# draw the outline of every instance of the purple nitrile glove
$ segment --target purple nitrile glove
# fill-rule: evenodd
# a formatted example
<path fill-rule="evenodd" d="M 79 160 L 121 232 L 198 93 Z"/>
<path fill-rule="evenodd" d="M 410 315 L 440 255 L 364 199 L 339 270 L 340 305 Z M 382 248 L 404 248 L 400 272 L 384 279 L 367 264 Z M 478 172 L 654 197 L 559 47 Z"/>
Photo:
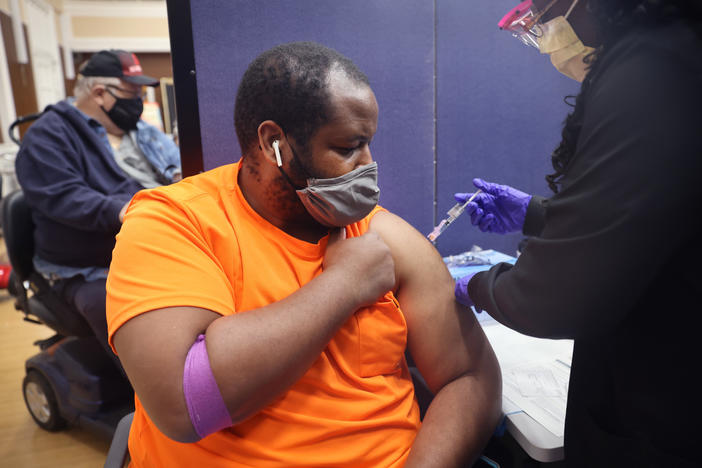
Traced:
<path fill-rule="evenodd" d="M 467 289 L 468 284 L 472 278 L 476 273 L 472 273 L 458 279 L 455 284 L 455 288 L 454 293 L 457 301 L 467 307 L 471 307 L 475 304 L 469 296 Z"/>
<path fill-rule="evenodd" d="M 482 190 L 473 201 L 466 206 L 466 210 L 471 216 L 471 223 L 479 227 L 482 232 L 487 232 L 503 234 L 521 231 L 524 225 L 528 205 L 532 196 L 506 185 L 495 184 L 475 177 L 473 181 L 474 186 Z M 456 201 L 465 203 L 473 193 L 456 193 L 454 196 Z"/>

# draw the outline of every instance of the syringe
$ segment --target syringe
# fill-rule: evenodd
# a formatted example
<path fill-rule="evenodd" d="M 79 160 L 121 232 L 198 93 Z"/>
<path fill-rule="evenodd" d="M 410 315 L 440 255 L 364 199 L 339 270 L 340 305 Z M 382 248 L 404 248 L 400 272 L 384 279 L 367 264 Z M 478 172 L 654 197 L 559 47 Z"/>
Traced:
<path fill-rule="evenodd" d="M 458 203 L 451 208 L 447 213 L 448 216 L 445 218 L 434 228 L 432 232 L 427 235 L 428 239 L 433 243 L 435 243 L 437 238 L 464 212 L 466 207 L 481 191 L 479 188 L 465 203 Z"/>

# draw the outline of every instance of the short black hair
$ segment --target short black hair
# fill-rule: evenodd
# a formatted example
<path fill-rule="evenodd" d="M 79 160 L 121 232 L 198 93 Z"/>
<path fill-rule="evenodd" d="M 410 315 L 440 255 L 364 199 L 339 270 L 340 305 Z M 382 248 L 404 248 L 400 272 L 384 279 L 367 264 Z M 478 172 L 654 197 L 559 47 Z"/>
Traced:
<path fill-rule="evenodd" d="M 249 66 L 243 76 L 237 92 L 234 114 L 234 123 L 242 154 L 246 154 L 258 141 L 257 129 L 261 122 L 268 120 L 274 121 L 299 144 L 306 146 L 309 139 L 318 128 L 328 121 L 328 74 L 333 69 L 338 69 L 344 72 L 352 81 L 369 85 L 368 77 L 350 60 L 335 50 L 314 42 L 294 42 L 276 46 L 260 54 Z"/>

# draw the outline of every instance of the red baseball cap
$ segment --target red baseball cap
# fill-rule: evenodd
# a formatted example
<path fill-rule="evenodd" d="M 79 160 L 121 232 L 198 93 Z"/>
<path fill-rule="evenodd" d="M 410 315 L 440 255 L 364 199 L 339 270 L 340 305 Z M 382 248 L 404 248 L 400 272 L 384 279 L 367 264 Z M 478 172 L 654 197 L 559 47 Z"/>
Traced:
<path fill-rule="evenodd" d="M 159 80 L 143 74 L 141 66 L 135 54 L 122 50 L 116 50 L 103 50 L 96 53 L 92 56 L 80 72 L 84 76 L 112 77 L 116 77 L 128 82 L 138 85 L 155 86 L 159 84 Z"/>

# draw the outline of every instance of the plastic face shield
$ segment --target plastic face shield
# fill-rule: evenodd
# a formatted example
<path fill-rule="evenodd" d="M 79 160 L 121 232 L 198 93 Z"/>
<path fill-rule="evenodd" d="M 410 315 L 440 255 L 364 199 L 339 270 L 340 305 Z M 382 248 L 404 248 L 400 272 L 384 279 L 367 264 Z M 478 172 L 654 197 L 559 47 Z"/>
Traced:
<path fill-rule="evenodd" d="M 497 24 L 500 29 L 508 31 L 526 45 L 539 49 L 537 38 L 541 36 L 540 18 L 559 0 L 551 0 L 542 10 L 538 10 L 531 0 L 525 0 L 508 12 Z"/>

